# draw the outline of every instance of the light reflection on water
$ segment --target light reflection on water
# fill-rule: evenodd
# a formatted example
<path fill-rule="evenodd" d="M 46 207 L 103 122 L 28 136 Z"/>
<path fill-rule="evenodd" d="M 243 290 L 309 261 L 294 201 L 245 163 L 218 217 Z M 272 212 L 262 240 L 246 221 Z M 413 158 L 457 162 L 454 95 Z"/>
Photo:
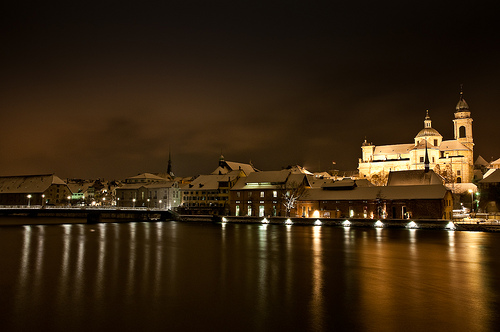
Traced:
<path fill-rule="evenodd" d="M 33 226 L 0 228 L 0 249 L 11 254 L 0 257 L 0 265 L 5 272 L 0 276 L 1 285 L 11 284 L 16 286 L 4 289 L 0 309 L 8 319 L 0 321 L 0 330 L 87 330 L 132 329 L 165 330 L 166 325 L 175 330 L 261 330 L 282 329 L 328 331 L 333 329 L 349 331 L 378 329 L 386 331 L 452 330 L 461 331 L 488 331 L 499 322 L 500 234 L 409 229 L 363 228 L 312 226 L 208 224 L 165 222 L 151 223 L 109 223 L 93 225 Z"/>

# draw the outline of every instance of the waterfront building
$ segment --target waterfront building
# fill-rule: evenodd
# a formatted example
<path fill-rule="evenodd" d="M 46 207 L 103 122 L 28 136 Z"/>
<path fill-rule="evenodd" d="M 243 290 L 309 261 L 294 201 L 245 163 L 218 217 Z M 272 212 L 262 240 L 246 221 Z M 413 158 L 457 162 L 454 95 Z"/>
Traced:
<path fill-rule="evenodd" d="M 299 171 L 295 168 L 291 168 L 278 171 L 264 171 L 252 173 L 246 177 L 239 179 L 230 191 L 230 215 L 237 216 L 296 216 L 296 209 L 295 202 L 307 187 L 310 187 L 307 174 Z"/>
<path fill-rule="evenodd" d="M 230 213 L 229 200 L 231 189 L 239 179 L 259 171 L 250 163 L 246 164 L 237 162 L 227 161 L 221 153 L 217 168 L 210 174 L 200 175 L 190 181 L 187 181 L 181 184 L 182 200 L 178 212 L 182 214 L 209 215 L 227 215 Z"/>
<path fill-rule="evenodd" d="M 40 175 L 16 176 L 8 176 L 0 177 L 0 205 L 36 205 L 40 206 L 51 205 L 62 206 L 70 204 L 72 194 L 69 188 L 65 182 L 54 174 L 44 174 Z"/>
<path fill-rule="evenodd" d="M 127 178 L 123 186 L 116 188 L 116 205 L 120 207 L 142 207 L 151 208 L 172 209 L 177 208 L 180 204 L 180 192 L 178 182 L 166 180 L 165 178 L 149 173 L 143 173 L 136 176 Z"/>
<path fill-rule="evenodd" d="M 191 182 L 186 184 L 181 185 L 182 197 L 182 204 L 179 209 L 179 213 L 184 214 L 211 215 L 229 215 L 229 196 L 230 190 L 240 178 L 246 177 L 246 173 L 240 169 L 227 172 L 224 174 L 216 174 L 200 175 Z"/>
<path fill-rule="evenodd" d="M 306 189 L 305 193 L 298 199 L 297 210 L 302 212 L 303 217 L 333 218 L 394 219 L 416 218 L 421 219 L 452 219 L 453 197 L 451 192 L 442 184 L 412 185 L 377 186 L 367 185 L 359 180 L 342 180 L 331 184 L 324 185 L 323 187 Z"/>
<path fill-rule="evenodd" d="M 358 169 L 360 178 L 366 178 L 379 185 L 385 184 L 388 174 L 393 171 L 410 170 L 421 170 L 425 168 L 426 155 L 429 157 L 429 167 L 445 178 L 446 183 L 468 183 L 472 182 L 474 174 L 472 120 L 469 107 L 461 92 L 456 108 L 453 121 L 454 135 L 454 140 L 444 140 L 441 134 L 433 127 L 428 111 L 424 119 L 424 128 L 417 133 L 413 143 L 386 145 L 375 145 L 365 140 L 362 145 L 362 156 L 359 160 Z"/>

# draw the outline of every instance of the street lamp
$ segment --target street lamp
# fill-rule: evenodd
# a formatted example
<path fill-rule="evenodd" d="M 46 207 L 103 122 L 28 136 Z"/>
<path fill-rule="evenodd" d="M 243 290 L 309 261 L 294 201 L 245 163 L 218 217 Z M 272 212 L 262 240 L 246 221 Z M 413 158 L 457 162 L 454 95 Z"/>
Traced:
<path fill-rule="evenodd" d="M 33 195 L 29 194 L 27 195 L 28 201 L 28 207 L 30 207 L 30 200 L 32 196 Z"/>
<path fill-rule="evenodd" d="M 45 202 L 45 194 L 42 194 L 42 208 L 44 206 Z"/>
<path fill-rule="evenodd" d="M 132 199 L 133 203 L 133 208 L 135 208 L 135 204 L 136 200 L 135 198 Z"/>
<path fill-rule="evenodd" d="M 67 196 L 68 202 L 68 206 L 71 206 L 71 196 Z"/>
<path fill-rule="evenodd" d="M 159 208 L 162 209 L 162 200 L 159 200 Z"/>
<path fill-rule="evenodd" d="M 473 191 L 474 190 L 470 189 L 468 191 L 471 195 L 471 209 L 470 213 L 474 212 L 473 211 L 473 206 L 474 196 Z"/>
<path fill-rule="evenodd" d="M 150 200 L 148 197 L 147 202 L 147 206 L 149 209 L 149 204 Z"/>

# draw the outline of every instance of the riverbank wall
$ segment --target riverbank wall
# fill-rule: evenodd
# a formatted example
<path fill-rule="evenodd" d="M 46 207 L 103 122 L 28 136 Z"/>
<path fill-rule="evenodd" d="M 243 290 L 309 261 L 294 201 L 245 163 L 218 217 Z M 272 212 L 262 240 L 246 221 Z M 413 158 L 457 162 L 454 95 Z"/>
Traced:
<path fill-rule="evenodd" d="M 193 222 L 213 222 L 243 224 L 258 224 L 309 226 L 326 226 L 349 227 L 394 228 L 421 229 L 446 230 L 469 231 L 500 232 L 500 224 L 498 221 L 492 222 L 464 222 L 461 220 L 454 221 L 450 220 L 424 219 L 419 220 L 415 219 L 410 220 L 404 219 L 385 219 L 381 220 L 348 218 L 350 219 L 316 218 L 298 218 L 276 217 L 249 217 L 245 216 L 241 217 L 229 216 L 222 217 L 205 215 L 204 216 L 186 215 L 180 215 L 180 221 Z"/>

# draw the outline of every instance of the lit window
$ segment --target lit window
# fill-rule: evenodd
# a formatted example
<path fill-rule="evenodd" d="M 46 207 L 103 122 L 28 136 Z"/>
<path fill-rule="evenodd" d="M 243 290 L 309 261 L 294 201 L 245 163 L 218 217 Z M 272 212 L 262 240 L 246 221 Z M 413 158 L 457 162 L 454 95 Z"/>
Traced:
<path fill-rule="evenodd" d="M 277 191 L 273 191 L 273 197 L 277 197 L 278 195 Z"/>
<path fill-rule="evenodd" d="M 260 197 L 263 198 L 265 196 L 265 192 L 261 191 L 260 193 Z"/>

